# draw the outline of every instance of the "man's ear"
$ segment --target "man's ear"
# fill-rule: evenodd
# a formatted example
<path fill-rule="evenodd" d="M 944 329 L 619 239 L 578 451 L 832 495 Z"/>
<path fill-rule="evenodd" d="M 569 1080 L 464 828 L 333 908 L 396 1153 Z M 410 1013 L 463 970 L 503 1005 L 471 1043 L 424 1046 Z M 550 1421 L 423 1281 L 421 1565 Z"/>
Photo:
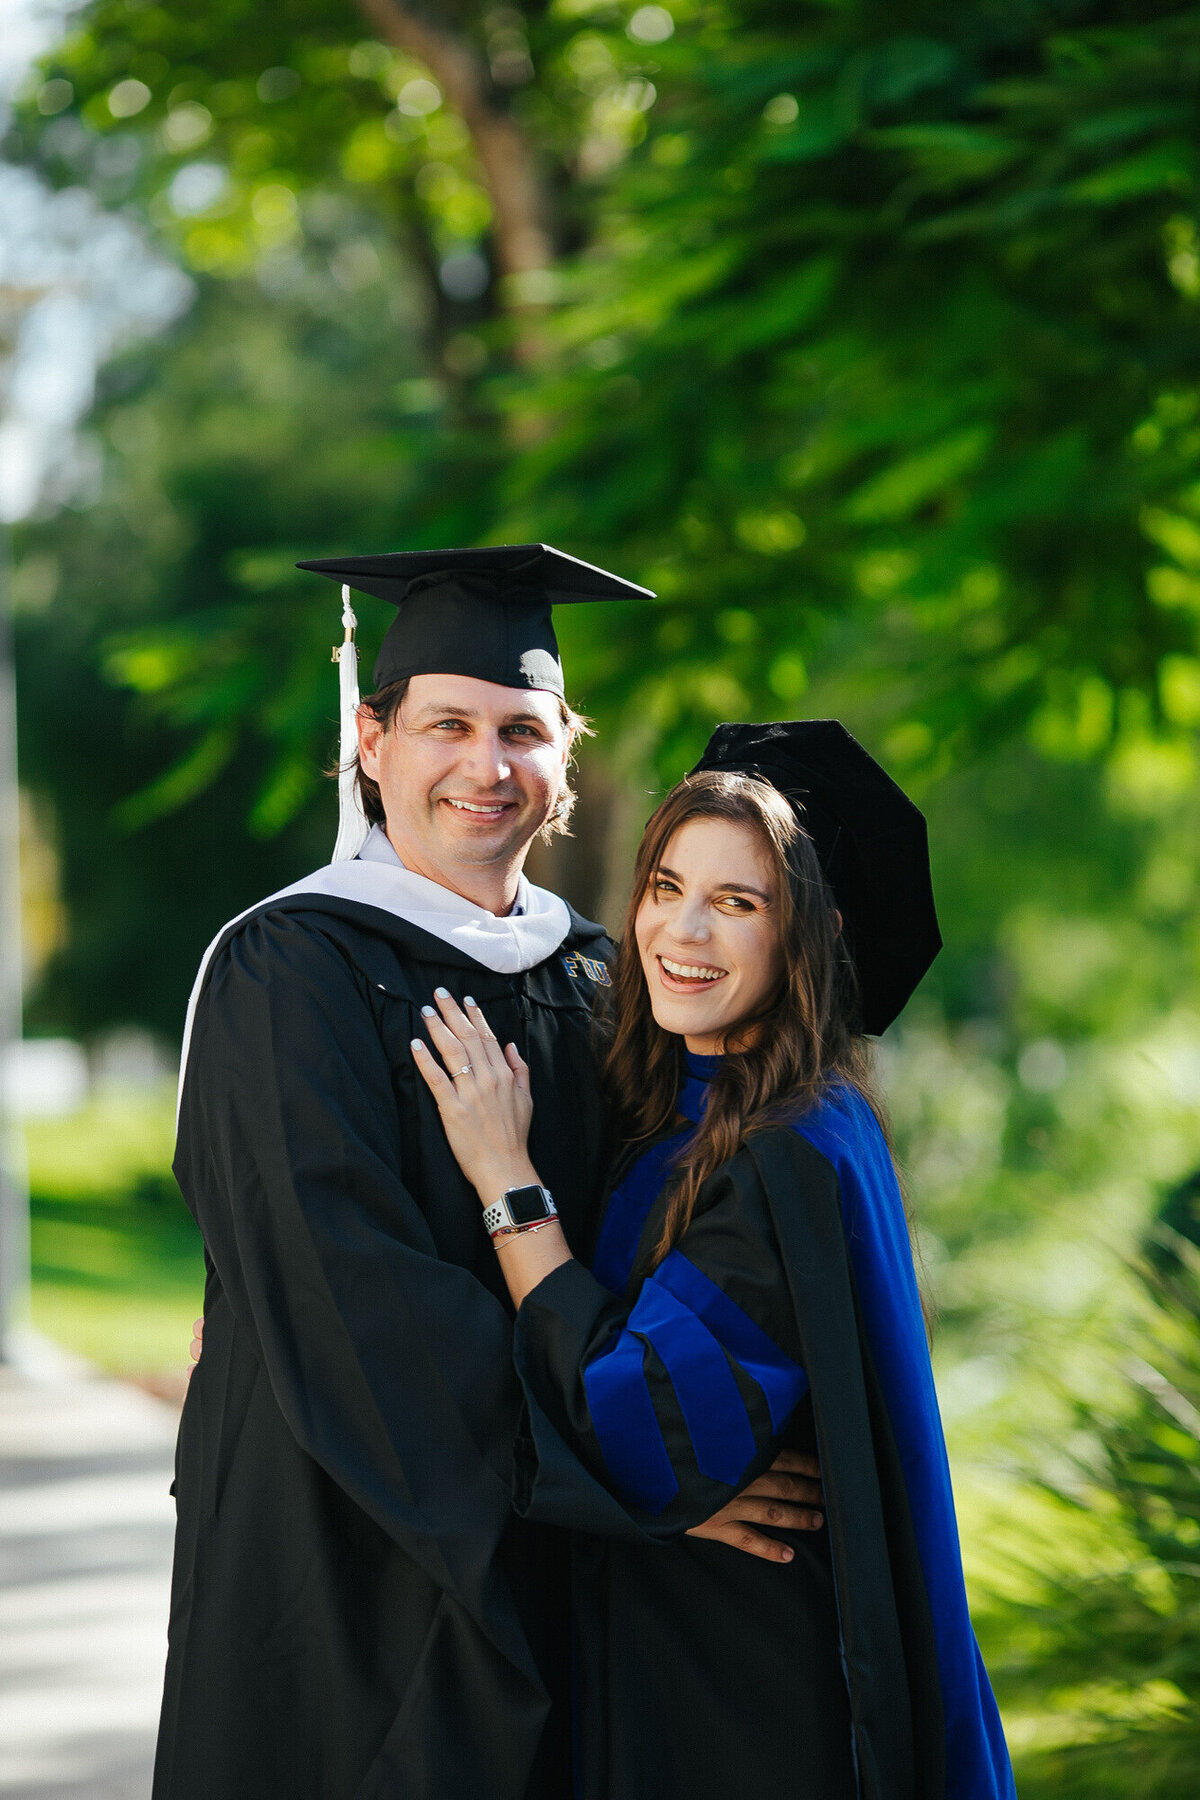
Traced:
<path fill-rule="evenodd" d="M 357 722 L 360 766 L 368 777 L 375 780 L 377 773 L 380 741 L 384 735 L 385 727 L 370 707 L 361 703 L 357 710 Z"/>

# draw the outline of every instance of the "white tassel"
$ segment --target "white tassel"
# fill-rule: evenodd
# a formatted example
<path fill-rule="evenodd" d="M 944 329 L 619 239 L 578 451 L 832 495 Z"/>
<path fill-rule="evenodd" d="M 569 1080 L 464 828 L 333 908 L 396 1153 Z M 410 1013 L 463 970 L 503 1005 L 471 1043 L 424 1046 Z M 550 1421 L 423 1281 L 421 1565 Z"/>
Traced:
<path fill-rule="evenodd" d="M 363 811 L 355 777 L 358 751 L 357 710 L 359 705 L 358 654 L 355 637 L 358 621 L 351 605 L 349 585 L 342 585 L 344 640 L 332 650 L 333 659 L 339 665 L 340 736 L 338 789 L 339 807 L 338 831 L 332 859 L 334 863 L 355 858 L 371 829 Z"/>

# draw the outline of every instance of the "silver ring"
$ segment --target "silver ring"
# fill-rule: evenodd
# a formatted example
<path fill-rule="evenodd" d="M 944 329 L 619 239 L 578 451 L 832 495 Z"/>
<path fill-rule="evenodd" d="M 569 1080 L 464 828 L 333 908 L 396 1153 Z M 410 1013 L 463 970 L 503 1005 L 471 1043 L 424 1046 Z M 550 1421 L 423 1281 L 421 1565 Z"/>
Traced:
<path fill-rule="evenodd" d="M 453 1079 L 457 1079 L 462 1076 L 473 1072 L 472 1065 L 468 1064 L 454 1074 Z"/>

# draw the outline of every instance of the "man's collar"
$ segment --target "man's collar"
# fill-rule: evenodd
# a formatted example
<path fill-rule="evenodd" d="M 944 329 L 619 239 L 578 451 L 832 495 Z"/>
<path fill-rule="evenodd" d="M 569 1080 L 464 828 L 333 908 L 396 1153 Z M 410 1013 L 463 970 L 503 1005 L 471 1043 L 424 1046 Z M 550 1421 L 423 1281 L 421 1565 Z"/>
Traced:
<path fill-rule="evenodd" d="M 378 823 L 373 825 L 362 847 L 354 860 L 385 865 L 405 870 L 406 868 L 383 827 Z M 523 874 L 519 876 L 517 895 L 513 906 L 505 916 L 511 918 L 524 916 L 528 912 L 529 900 L 528 883 Z M 457 901 L 460 897 L 451 890 L 446 890 Z"/>

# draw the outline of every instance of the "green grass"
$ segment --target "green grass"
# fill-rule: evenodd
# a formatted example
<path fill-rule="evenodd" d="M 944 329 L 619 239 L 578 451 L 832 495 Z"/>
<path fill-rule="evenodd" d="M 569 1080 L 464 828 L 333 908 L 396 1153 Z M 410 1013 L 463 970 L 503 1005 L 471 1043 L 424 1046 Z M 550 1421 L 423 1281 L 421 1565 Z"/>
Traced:
<path fill-rule="evenodd" d="M 163 1090 L 103 1095 L 69 1118 L 26 1122 L 31 1195 L 32 1323 L 43 1333 L 116 1374 L 148 1378 L 177 1376 L 186 1367 L 191 1321 L 199 1314 L 203 1291 L 203 1263 L 198 1233 L 169 1172 L 173 1141 L 173 1092 Z"/>

